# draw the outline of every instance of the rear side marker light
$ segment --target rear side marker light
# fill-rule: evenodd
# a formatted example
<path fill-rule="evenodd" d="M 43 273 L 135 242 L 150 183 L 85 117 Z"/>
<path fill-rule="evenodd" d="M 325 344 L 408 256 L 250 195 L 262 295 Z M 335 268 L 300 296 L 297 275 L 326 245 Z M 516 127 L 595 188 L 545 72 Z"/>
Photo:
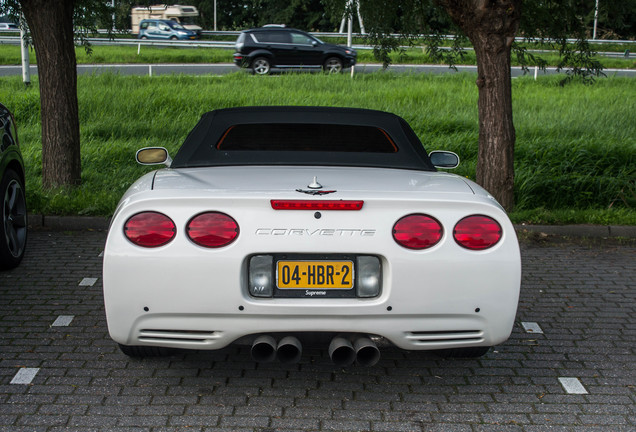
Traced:
<path fill-rule="evenodd" d="M 429 248 L 437 244 L 441 239 L 443 235 L 443 228 L 438 220 L 430 216 L 422 214 L 412 214 L 404 217 L 397 221 L 393 228 L 393 239 L 400 245 L 409 249 L 419 250 Z"/>
<path fill-rule="evenodd" d="M 249 265 L 249 291 L 252 296 L 257 297 L 272 297 L 273 293 L 273 288 L 275 284 L 275 276 L 273 270 L 273 255 L 259 255 L 251 257 Z"/>
<path fill-rule="evenodd" d="M 360 200 L 298 200 L 271 200 L 271 205 L 274 210 L 319 210 L 328 211 L 332 210 L 339 211 L 356 211 L 362 209 L 364 201 Z"/>
<path fill-rule="evenodd" d="M 487 216 L 477 215 L 473 215 L 464 218 L 457 223 L 454 229 L 453 235 L 456 242 L 463 247 L 472 250 L 485 250 L 497 244 L 502 237 L 502 229 L 499 223 L 493 219 Z"/>
<path fill-rule="evenodd" d="M 206 212 L 193 217 L 188 223 L 186 227 L 186 231 L 189 238 L 197 245 L 209 248 L 218 248 L 226 246 L 232 243 L 239 236 L 239 227 L 236 221 L 226 214 L 218 212 Z"/>
<path fill-rule="evenodd" d="M 139 246 L 151 248 L 163 246 L 173 240 L 176 234 L 176 227 L 173 221 L 167 216 L 161 213 L 155 212 L 143 212 L 135 215 L 128 219 L 124 226 L 124 234 L 131 242 Z"/>
<path fill-rule="evenodd" d="M 380 259 L 375 256 L 357 256 L 356 286 L 357 296 L 363 298 L 367 298 L 376 297 L 380 294 L 382 282 L 382 269 Z"/>

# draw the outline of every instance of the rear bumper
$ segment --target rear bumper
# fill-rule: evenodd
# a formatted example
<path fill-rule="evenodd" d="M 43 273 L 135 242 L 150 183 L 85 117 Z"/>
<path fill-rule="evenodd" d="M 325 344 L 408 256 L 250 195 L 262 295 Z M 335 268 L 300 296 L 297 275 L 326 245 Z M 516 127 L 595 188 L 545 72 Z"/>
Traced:
<path fill-rule="evenodd" d="M 235 65 L 239 67 L 249 67 L 250 62 L 251 60 L 248 56 L 238 53 L 234 53 L 233 56 L 233 60 Z"/>
<path fill-rule="evenodd" d="M 284 317 L 253 314 L 249 314 L 246 308 L 244 313 L 233 316 L 178 314 L 157 314 L 149 313 L 136 319 L 130 329 L 120 332 L 116 326 L 109 325 L 111 336 L 115 341 L 124 345 L 141 345 L 204 350 L 221 349 L 241 338 L 271 333 L 361 333 L 382 337 L 401 349 L 410 350 L 430 350 L 478 346 L 491 346 L 501 343 L 509 337 L 512 327 L 512 321 L 486 317 L 475 313 L 471 315 L 418 316 L 393 314 L 389 311 L 383 316 L 292 316 Z"/>
<path fill-rule="evenodd" d="M 204 256 L 179 261 L 168 258 L 132 258 L 128 255 L 112 256 L 107 248 L 104 264 L 104 299 L 109 331 L 113 340 L 124 345 L 141 345 L 208 350 L 220 349 L 239 339 L 266 333 L 359 333 L 380 336 L 404 350 L 430 350 L 476 346 L 493 346 L 506 340 L 512 331 L 518 302 L 520 275 L 520 265 L 513 254 L 506 260 L 489 263 L 477 262 L 462 266 L 456 263 L 444 263 L 434 260 L 430 264 L 420 264 L 420 271 L 407 271 L 414 263 L 390 263 L 383 257 L 382 293 L 376 298 L 252 298 L 247 289 L 247 260 L 236 262 L 226 255 L 215 262 Z M 431 273 L 440 268 L 440 279 Z"/>

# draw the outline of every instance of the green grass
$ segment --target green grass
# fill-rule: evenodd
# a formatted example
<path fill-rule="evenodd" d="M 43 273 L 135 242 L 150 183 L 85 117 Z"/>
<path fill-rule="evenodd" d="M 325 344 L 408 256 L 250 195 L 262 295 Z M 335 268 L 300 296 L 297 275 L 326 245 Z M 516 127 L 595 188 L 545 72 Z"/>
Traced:
<path fill-rule="evenodd" d="M 27 196 L 30 212 L 51 214 L 109 215 L 128 186 L 148 169 L 134 163 L 134 153 L 140 147 L 152 145 L 166 146 L 173 156 L 202 113 L 217 108 L 254 105 L 312 105 L 362 107 L 393 112 L 405 118 L 412 126 L 428 150 L 445 149 L 457 152 L 463 161 L 456 173 L 474 179 L 478 140 L 477 95 L 474 75 L 398 75 L 387 73 L 358 75 L 352 79 L 347 75 L 295 74 L 261 77 L 238 73 L 222 77 L 163 76 L 153 77 L 118 76 L 109 74 L 79 77 L 78 86 L 82 147 L 83 185 L 73 190 L 44 191 L 41 186 L 41 153 L 37 80 L 26 90 L 18 77 L 0 78 L 0 99 L 15 112 L 27 167 Z M 515 188 L 517 207 L 511 218 L 516 222 L 547 223 L 593 223 L 636 224 L 636 81 L 628 78 L 601 79 L 591 86 L 578 83 L 560 87 L 558 77 L 544 77 L 536 81 L 523 77 L 513 81 L 514 118 L 517 132 Z"/>
<path fill-rule="evenodd" d="M 82 47 L 76 47 L 76 56 L 78 64 L 100 64 L 123 63 L 131 64 L 146 63 L 233 63 L 233 49 L 207 48 L 182 48 L 142 46 L 139 55 L 137 45 L 133 46 L 93 46 L 92 54 L 88 55 Z M 391 56 L 393 64 L 424 64 L 441 63 L 432 59 L 420 48 L 413 48 L 406 51 L 404 55 L 395 53 Z M 20 50 L 18 46 L 0 45 L 0 65 L 17 65 L 21 64 Z M 636 60 L 633 55 L 631 59 L 598 57 L 604 68 L 636 68 Z M 378 63 L 370 50 L 358 50 L 358 63 Z M 465 57 L 459 64 L 472 65 L 476 64 L 475 54 L 469 50 Z M 540 55 L 550 65 L 556 65 L 559 60 L 558 55 Z M 30 49 L 30 62 L 36 65 L 37 61 L 34 51 Z M 515 66 L 519 65 L 514 55 L 511 62 Z"/>

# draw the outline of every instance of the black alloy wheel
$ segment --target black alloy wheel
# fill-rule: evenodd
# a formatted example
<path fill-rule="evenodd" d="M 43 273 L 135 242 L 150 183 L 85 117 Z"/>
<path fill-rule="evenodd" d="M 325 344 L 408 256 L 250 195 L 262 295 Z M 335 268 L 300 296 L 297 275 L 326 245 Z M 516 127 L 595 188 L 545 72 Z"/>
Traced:
<path fill-rule="evenodd" d="M 343 67 L 343 63 L 341 59 L 337 57 L 329 57 L 325 62 L 323 67 L 324 71 L 331 74 L 332 73 L 339 73 L 342 71 Z"/>
<path fill-rule="evenodd" d="M 257 74 L 258 75 L 265 75 L 269 74 L 271 67 L 270 63 L 268 59 L 263 57 L 257 57 L 252 63 L 252 67 L 253 73 Z"/>
<path fill-rule="evenodd" d="M 24 189 L 21 179 L 15 171 L 8 169 L 0 182 L 0 197 L 2 205 L 0 212 L 0 269 L 12 269 L 19 265 L 24 255 L 27 238 L 27 220 L 26 201 Z"/>

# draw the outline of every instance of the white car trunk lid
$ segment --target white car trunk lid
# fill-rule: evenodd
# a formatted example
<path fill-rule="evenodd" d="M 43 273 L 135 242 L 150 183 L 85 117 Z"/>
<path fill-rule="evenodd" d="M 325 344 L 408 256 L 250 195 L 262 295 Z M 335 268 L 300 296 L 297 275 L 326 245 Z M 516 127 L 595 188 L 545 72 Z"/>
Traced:
<path fill-rule="evenodd" d="M 409 170 L 330 167 L 249 166 L 233 167 L 199 168 L 173 170 L 167 169 L 158 171 L 154 180 L 153 190 L 184 189 L 188 190 L 233 191 L 249 191 L 255 194 L 289 192 L 318 190 L 323 192 L 332 191 L 329 196 L 336 199 L 345 192 L 348 196 L 352 192 L 372 192 L 376 195 L 388 193 L 422 192 L 450 194 L 468 194 L 473 195 L 474 191 L 461 177 L 443 172 L 430 172 Z M 315 178 L 320 187 L 313 184 Z"/>

